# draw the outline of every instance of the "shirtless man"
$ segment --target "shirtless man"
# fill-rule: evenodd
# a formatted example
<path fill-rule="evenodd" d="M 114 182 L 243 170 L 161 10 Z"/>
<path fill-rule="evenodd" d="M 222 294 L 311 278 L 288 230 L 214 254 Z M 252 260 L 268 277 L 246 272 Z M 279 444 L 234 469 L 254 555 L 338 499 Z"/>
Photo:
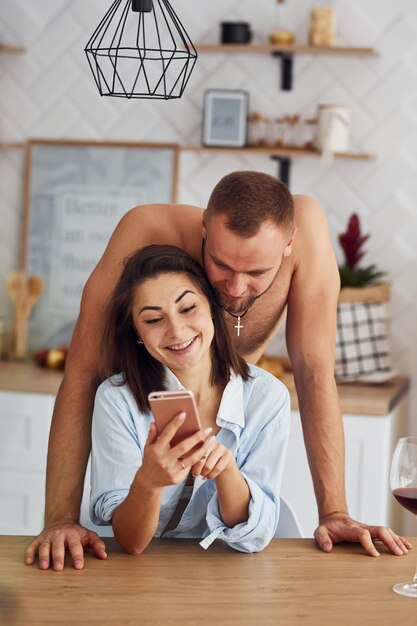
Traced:
<path fill-rule="evenodd" d="M 257 363 L 287 308 L 286 339 L 295 379 L 307 452 L 318 505 L 319 524 L 314 537 L 323 551 L 330 552 L 334 543 L 345 540 L 360 542 L 370 556 L 379 555 L 372 540 L 381 540 L 393 554 L 404 554 L 411 545 L 388 528 L 369 526 L 352 520 L 347 513 L 344 486 L 344 442 L 342 421 L 334 378 L 334 356 L 337 300 L 339 289 L 339 276 L 324 214 L 317 202 L 305 196 L 292 197 L 286 186 L 273 177 L 257 172 L 236 172 L 223 178 L 214 189 L 206 211 L 185 205 L 156 205 L 136 207 L 127 213 L 118 224 L 104 254 L 86 284 L 66 366 L 65 375 L 57 397 L 51 429 L 48 456 L 45 530 L 28 546 L 25 563 L 32 564 L 38 552 L 40 569 L 47 569 L 52 561 L 55 571 L 63 568 L 65 549 L 69 549 L 75 568 L 82 569 L 84 562 L 83 550 L 91 549 L 97 558 L 106 558 L 104 543 L 96 534 L 78 525 L 81 495 L 90 447 L 91 418 L 95 392 L 99 382 L 98 369 L 101 326 L 106 302 L 120 274 L 123 261 L 130 253 L 150 243 L 173 244 L 182 248 L 204 264 L 208 276 L 226 312 L 229 326 L 241 353 L 249 362 Z"/>

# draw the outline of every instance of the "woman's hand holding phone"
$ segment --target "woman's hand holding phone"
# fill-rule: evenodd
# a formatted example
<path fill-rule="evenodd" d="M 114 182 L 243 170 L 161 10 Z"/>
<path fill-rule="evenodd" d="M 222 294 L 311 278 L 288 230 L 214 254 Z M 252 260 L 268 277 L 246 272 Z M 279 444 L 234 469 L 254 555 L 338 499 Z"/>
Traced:
<path fill-rule="evenodd" d="M 209 452 L 212 439 L 210 435 L 212 428 L 201 429 L 172 447 L 172 441 L 185 420 L 185 413 L 179 413 L 158 434 L 155 423 L 151 424 L 144 450 L 143 462 L 138 472 L 149 487 L 158 488 L 180 483 L 185 477 L 193 465 Z"/>

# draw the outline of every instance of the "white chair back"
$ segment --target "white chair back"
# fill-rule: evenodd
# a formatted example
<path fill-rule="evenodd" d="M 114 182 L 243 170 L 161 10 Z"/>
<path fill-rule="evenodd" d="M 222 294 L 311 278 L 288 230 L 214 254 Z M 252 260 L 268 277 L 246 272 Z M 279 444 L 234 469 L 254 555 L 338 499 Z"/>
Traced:
<path fill-rule="evenodd" d="M 281 497 L 280 500 L 280 513 L 279 522 L 275 533 L 274 538 L 303 538 L 304 536 L 302 529 L 295 512 L 289 503 Z"/>

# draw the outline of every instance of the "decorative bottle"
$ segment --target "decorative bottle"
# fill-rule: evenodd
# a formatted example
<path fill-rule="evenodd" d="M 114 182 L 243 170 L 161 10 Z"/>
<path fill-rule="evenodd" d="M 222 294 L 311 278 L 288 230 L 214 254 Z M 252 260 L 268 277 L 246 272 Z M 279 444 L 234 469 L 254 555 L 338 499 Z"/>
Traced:
<path fill-rule="evenodd" d="M 294 34 L 291 28 L 291 20 L 289 2 L 285 0 L 274 0 L 275 7 L 274 8 L 274 30 L 270 33 L 269 38 L 270 43 L 276 45 L 289 45 L 293 44 L 295 39 Z"/>

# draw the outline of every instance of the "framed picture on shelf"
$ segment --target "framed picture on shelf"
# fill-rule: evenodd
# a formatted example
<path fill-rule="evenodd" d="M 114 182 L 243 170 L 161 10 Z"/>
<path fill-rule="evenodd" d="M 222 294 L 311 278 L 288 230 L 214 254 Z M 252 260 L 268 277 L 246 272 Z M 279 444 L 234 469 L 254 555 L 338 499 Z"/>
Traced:
<path fill-rule="evenodd" d="M 248 92 L 239 90 L 207 90 L 204 95 L 203 122 L 202 144 L 205 146 L 230 147 L 244 147 L 247 143 L 247 134 L 249 101 Z"/>

